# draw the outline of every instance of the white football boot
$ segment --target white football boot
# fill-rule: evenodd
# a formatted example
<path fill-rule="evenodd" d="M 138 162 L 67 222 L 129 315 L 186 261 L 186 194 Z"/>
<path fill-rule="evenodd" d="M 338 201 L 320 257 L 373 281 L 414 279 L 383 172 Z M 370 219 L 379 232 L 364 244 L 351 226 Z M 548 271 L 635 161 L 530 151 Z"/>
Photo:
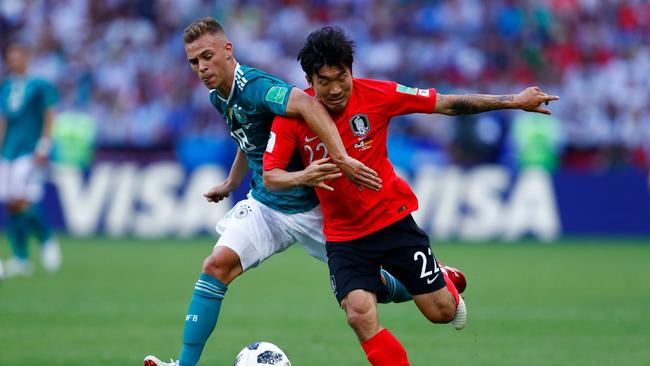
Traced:
<path fill-rule="evenodd" d="M 459 303 L 456 310 L 455 316 L 451 323 L 454 328 L 458 330 L 462 330 L 465 326 L 467 319 L 467 311 L 466 306 L 464 300 L 460 295 L 459 297 Z"/>
<path fill-rule="evenodd" d="M 62 262 L 62 256 L 59 244 L 55 239 L 50 239 L 44 243 L 41 247 L 41 259 L 43 267 L 47 272 L 53 272 L 57 271 L 60 267 Z"/>
<path fill-rule="evenodd" d="M 144 358 L 144 366 L 178 366 L 180 365 L 179 361 L 175 361 L 172 359 L 168 362 L 164 362 L 152 355 L 150 355 Z"/>
<path fill-rule="evenodd" d="M 33 266 L 29 260 L 22 260 L 15 257 L 11 257 L 11 258 L 4 262 L 4 273 L 6 278 L 14 277 L 19 276 L 30 276 L 33 272 Z"/>

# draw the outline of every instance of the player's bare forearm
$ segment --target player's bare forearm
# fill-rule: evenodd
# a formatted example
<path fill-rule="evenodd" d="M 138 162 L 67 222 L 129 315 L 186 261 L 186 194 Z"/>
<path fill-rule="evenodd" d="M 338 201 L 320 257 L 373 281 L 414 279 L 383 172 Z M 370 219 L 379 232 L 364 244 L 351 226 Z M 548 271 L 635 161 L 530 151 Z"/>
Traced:
<path fill-rule="evenodd" d="M 478 94 L 456 95 L 446 95 L 438 94 L 436 104 L 436 112 L 448 115 L 456 115 L 473 114 L 500 109 L 510 109 L 514 108 L 514 95 L 490 95 Z"/>
<path fill-rule="evenodd" d="M 518 109 L 526 111 L 547 114 L 551 114 L 550 110 L 542 107 L 542 103 L 547 105 L 550 101 L 558 100 L 559 96 L 550 96 L 537 87 L 530 87 L 518 94 L 499 95 L 477 94 L 455 95 L 449 95 L 437 94 L 436 106 L 434 112 L 449 115 L 458 115 L 473 114 L 502 109 Z"/>
<path fill-rule="evenodd" d="M 277 168 L 267 171 L 263 171 L 263 183 L 265 188 L 270 192 L 285 191 L 289 190 L 300 185 L 300 177 L 301 172 L 289 172 L 282 169 Z"/>
<path fill-rule="evenodd" d="M 279 168 L 274 168 L 263 173 L 263 179 L 265 188 L 270 191 L 281 191 L 288 190 L 295 187 L 300 186 L 318 187 L 326 190 L 333 191 L 333 188 L 324 182 L 340 178 L 342 174 L 336 165 L 330 162 L 330 158 L 323 158 L 314 161 L 301 171 L 289 172 Z"/>
<path fill-rule="evenodd" d="M 41 135 L 36 145 L 34 153 L 34 160 L 37 166 L 43 166 L 47 163 L 52 144 L 51 139 L 52 127 L 54 122 L 55 114 L 53 108 L 48 108 L 44 113 L 44 121 L 42 129 Z"/>
<path fill-rule="evenodd" d="M 44 123 L 42 131 L 41 138 L 47 138 L 47 139 L 51 138 L 52 128 L 54 121 L 55 117 L 55 113 L 53 109 L 52 108 L 48 108 L 45 112 L 44 117 Z"/>
<path fill-rule="evenodd" d="M 242 181 L 245 177 L 249 170 L 245 154 L 245 152 L 239 148 L 238 149 L 236 156 L 233 162 L 228 176 L 226 181 L 229 186 L 234 190 L 240 185 Z"/>
<path fill-rule="evenodd" d="M 231 195 L 229 194 L 238 188 L 248 171 L 248 167 L 245 154 L 239 147 L 237 154 L 231 168 L 229 175 L 225 181 L 213 187 L 207 192 L 202 195 L 207 199 L 208 202 L 218 203 Z"/>

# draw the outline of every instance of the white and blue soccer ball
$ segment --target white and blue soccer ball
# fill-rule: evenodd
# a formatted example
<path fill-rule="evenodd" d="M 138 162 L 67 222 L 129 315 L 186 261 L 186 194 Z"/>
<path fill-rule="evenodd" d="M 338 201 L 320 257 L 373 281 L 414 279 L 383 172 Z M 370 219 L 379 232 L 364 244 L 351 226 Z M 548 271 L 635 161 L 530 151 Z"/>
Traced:
<path fill-rule="evenodd" d="M 270 365 L 275 366 L 291 366 L 291 363 L 285 353 L 277 346 L 268 342 L 256 342 L 251 344 L 250 344 L 240 351 L 235 360 L 234 366 L 266 366 Z"/>

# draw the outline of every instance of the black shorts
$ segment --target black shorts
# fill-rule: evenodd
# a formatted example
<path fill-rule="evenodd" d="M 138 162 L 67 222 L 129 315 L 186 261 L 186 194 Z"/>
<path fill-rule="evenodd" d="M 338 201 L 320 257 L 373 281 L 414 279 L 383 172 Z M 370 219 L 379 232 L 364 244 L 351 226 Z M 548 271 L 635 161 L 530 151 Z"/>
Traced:
<path fill-rule="evenodd" d="M 403 284 L 412 295 L 429 293 L 445 287 L 445 282 L 431 249 L 428 236 L 418 227 L 410 214 L 404 218 L 382 229 L 364 237 L 344 242 L 330 242 L 326 244 L 332 289 L 339 303 L 351 290 L 362 289 L 380 295 L 385 294 L 386 288 L 382 282 L 380 271 L 382 267 L 389 272 Z"/>

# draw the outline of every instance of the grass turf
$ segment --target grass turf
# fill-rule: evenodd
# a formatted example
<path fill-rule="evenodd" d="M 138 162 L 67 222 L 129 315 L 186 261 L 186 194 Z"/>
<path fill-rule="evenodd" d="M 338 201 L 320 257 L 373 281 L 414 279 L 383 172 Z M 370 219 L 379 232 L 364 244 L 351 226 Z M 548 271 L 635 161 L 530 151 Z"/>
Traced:
<path fill-rule="evenodd" d="M 411 303 L 380 305 L 380 319 L 405 345 L 412 365 L 650 365 L 650 285 L 650 245 L 643 245 L 642 241 L 566 240 L 553 245 L 527 243 L 478 245 L 433 244 L 434 252 L 444 262 L 462 268 L 468 279 L 466 298 L 469 314 L 468 327 L 459 333 L 447 325 L 430 325 Z M 213 239 L 146 241 L 132 240 L 63 238 L 64 266 L 60 272 L 52 275 L 39 270 L 31 277 L 10 279 L 0 283 L 0 366 L 142 365 L 142 357 L 150 353 L 166 358 L 177 357 L 180 346 L 184 316 L 203 258 L 211 249 Z M 227 293 L 218 326 L 206 346 L 201 365 L 230 365 L 240 349 L 251 341 L 266 340 L 275 343 L 285 350 L 295 366 L 367 365 L 363 353 L 329 289 L 327 268 L 296 247 L 275 257 L 235 281 Z M 1 243 L 0 256 L 6 259 L 8 251 L 6 243 Z"/>

